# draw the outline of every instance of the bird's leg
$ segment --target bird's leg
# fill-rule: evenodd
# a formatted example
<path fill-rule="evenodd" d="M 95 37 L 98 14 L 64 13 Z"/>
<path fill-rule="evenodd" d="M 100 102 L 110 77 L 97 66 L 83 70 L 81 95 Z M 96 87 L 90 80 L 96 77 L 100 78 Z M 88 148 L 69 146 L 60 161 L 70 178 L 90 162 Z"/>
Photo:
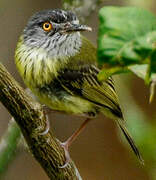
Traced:
<path fill-rule="evenodd" d="M 70 158 L 69 151 L 68 152 L 69 147 L 74 141 L 83 130 L 91 119 L 89 118 L 87 118 L 82 124 L 72 135 L 72 136 L 69 137 L 65 142 L 61 143 L 61 145 L 63 148 L 65 152 L 65 156 L 66 160 L 64 165 L 59 168 L 65 168 L 68 164 L 70 162 Z"/>
<path fill-rule="evenodd" d="M 39 134 L 41 135 L 45 135 L 49 132 L 50 126 L 49 117 L 48 119 L 48 114 L 44 109 L 43 112 L 46 118 L 46 125 L 44 131 Z"/>
<path fill-rule="evenodd" d="M 41 135 L 45 135 L 49 132 L 50 126 L 48 115 L 49 114 L 53 113 L 57 113 L 61 114 L 59 113 L 65 114 L 65 112 L 61 111 L 53 110 L 45 105 L 44 104 L 42 105 L 44 116 L 45 114 L 46 120 L 46 126 L 44 131 L 39 134 Z"/>
<path fill-rule="evenodd" d="M 71 159 L 69 153 L 69 147 L 79 135 L 83 130 L 91 119 L 92 118 L 87 118 L 75 132 L 68 138 L 65 142 L 61 143 L 60 144 L 64 150 L 65 154 L 65 158 L 66 160 L 64 165 L 59 167 L 61 168 L 65 168 L 67 166 Z M 47 134 L 50 128 L 50 126 L 48 117 L 47 113 L 48 114 L 52 112 L 57 112 L 59 111 L 54 111 L 47 107 L 48 106 L 43 105 L 43 111 L 46 117 L 47 123 L 46 122 L 46 127 L 44 131 L 39 134 L 43 135 Z"/>
<path fill-rule="evenodd" d="M 46 120 L 46 127 L 44 131 L 39 134 L 41 135 L 45 135 L 49 132 L 50 126 L 48 115 L 48 114 L 53 113 L 63 113 L 64 115 L 64 112 L 59 111 L 50 109 L 50 108 L 45 105 L 42 105 L 44 116 L 45 114 Z"/>
<path fill-rule="evenodd" d="M 48 116 L 49 114 L 55 112 L 55 113 L 60 111 L 50 109 L 50 108 L 43 104 L 42 106 L 44 115 L 45 115 L 46 119 L 46 126 L 44 131 L 39 134 L 41 135 L 45 135 L 49 132 L 50 126 L 50 124 Z"/>
<path fill-rule="evenodd" d="M 50 108 L 45 105 L 42 105 L 44 116 L 45 114 L 46 120 L 46 126 L 44 131 L 39 134 L 41 135 L 45 135 L 49 132 L 50 126 L 49 117 L 48 119 L 48 114 L 53 113 L 59 113 L 57 112 L 62 113 L 59 111 L 50 109 Z"/>

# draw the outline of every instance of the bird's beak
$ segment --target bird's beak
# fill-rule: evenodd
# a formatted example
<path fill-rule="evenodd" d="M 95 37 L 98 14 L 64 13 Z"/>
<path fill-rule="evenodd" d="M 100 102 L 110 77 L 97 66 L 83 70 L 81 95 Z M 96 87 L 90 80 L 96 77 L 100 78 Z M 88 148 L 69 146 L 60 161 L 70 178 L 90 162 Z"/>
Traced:
<path fill-rule="evenodd" d="M 92 31 L 92 28 L 85 25 L 77 24 L 66 23 L 66 25 L 65 23 L 61 31 L 63 33 L 70 33 L 84 31 Z"/>

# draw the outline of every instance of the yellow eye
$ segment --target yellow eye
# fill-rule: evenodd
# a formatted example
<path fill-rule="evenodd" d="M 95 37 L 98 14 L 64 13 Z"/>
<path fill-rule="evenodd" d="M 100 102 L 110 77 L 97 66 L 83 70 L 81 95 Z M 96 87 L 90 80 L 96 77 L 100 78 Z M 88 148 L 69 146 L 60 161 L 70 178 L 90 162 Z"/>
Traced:
<path fill-rule="evenodd" d="M 52 24 L 49 22 L 45 22 L 43 25 L 43 29 L 46 31 L 50 31 L 52 28 Z"/>

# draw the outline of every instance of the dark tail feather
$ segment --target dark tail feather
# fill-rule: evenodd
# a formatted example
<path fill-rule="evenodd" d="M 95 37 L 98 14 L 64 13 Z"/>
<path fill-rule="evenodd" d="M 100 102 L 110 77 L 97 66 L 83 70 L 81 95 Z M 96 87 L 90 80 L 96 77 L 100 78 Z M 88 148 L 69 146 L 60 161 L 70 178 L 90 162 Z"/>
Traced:
<path fill-rule="evenodd" d="M 118 124 L 124 135 L 131 147 L 133 151 L 137 157 L 139 159 L 140 163 L 144 165 L 144 161 L 139 151 L 132 138 L 128 132 L 128 131 L 124 125 L 123 122 L 121 122 L 120 118 L 118 121 Z"/>

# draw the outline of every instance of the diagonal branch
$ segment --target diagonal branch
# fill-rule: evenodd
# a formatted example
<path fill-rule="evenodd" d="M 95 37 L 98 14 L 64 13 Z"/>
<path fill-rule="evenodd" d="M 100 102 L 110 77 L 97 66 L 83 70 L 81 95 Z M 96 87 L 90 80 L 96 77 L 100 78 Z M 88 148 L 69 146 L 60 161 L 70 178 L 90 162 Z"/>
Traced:
<path fill-rule="evenodd" d="M 2 137 L 0 143 L 0 179 L 2 178 L 6 171 L 8 167 L 9 163 L 15 159 L 17 153 L 16 149 L 19 143 L 21 136 L 21 132 L 17 124 L 14 120 L 13 118 L 9 121 L 8 127 L 5 133 Z"/>
<path fill-rule="evenodd" d="M 46 126 L 46 118 L 44 115 L 41 105 L 28 96 L 15 80 L 14 80 L 1 63 L 0 64 L 0 100 L 14 118 L 19 126 L 28 145 L 33 155 L 43 168 L 49 177 L 50 179 L 61 180 L 82 180 L 73 162 L 72 162 L 64 169 L 58 168 L 63 165 L 65 161 L 64 155 L 64 151 L 53 134 L 49 132 L 45 135 L 40 134 L 45 130 Z"/>
<path fill-rule="evenodd" d="M 78 16 L 78 18 L 81 22 L 85 22 L 90 15 L 100 6 L 101 3 L 102 5 L 102 0 L 62 0 L 63 4 L 63 8 L 67 10 L 71 10 L 75 12 Z"/>

